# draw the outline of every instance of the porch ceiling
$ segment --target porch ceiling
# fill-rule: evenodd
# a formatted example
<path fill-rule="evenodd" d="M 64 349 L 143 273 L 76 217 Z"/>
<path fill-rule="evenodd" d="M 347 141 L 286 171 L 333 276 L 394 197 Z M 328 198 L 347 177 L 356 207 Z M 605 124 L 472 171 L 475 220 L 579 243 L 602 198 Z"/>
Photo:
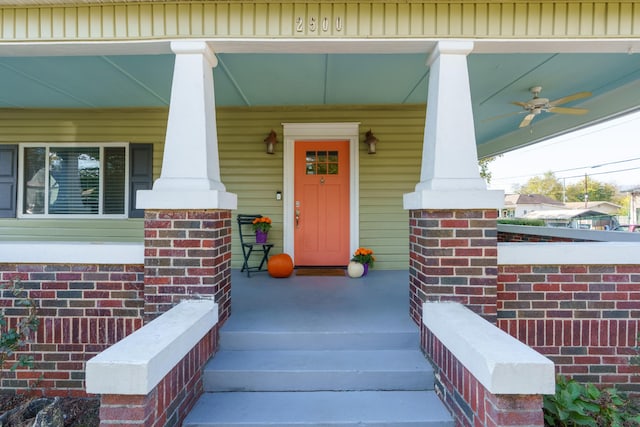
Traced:
<path fill-rule="evenodd" d="M 639 108 L 640 90 L 640 54 L 619 53 L 483 53 L 481 49 L 468 57 L 478 152 L 483 156 L 508 151 L 584 125 Z M 268 106 L 362 104 L 418 104 L 427 102 L 427 53 L 235 53 L 217 53 L 219 64 L 213 71 L 217 106 Z M 169 105 L 174 58 L 173 54 L 153 54 L 64 56 L 14 55 L 0 49 L 0 108 L 84 108 L 107 107 L 156 107 Z M 543 86 L 541 96 L 552 100 L 581 91 L 590 91 L 594 95 L 562 106 L 589 108 L 587 115 L 566 115 L 543 113 L 534 120 L 533 125 L 519 130 L 518 125 L 524 117 L 523 110 L 510 102 L 530 100 L 529 87 Z"/>

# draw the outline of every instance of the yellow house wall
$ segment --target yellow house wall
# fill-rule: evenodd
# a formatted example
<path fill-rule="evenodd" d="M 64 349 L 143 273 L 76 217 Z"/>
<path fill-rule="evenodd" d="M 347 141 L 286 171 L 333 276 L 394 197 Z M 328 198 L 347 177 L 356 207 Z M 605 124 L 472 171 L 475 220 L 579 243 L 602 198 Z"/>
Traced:
<path fill-rule="evenodd" d="M 614 1 L 464 1 L 451 2 L 438 0 L 424 1 L 288 1 L 222 1 L 156 2 L 102 3 L 91 5 L 0 6 L 0 31 L 3 41 L 102 40 L 176 38 L 189 37 L 306 37 L 431 37 L 436 38 L 457 37 L 492 38 L 637 37 L 640 32 L 640 2 L 632 0 Z"/>
<path fill-rule="evenodd" d="M 274 155 L 266 155 L 263 140 L 272 128 L 282 141 L 282 122 L 361 122 L 361 141 L 367 130 L 372 129 L 380 141 L 376 155 L 368 155 L 365 143 L 359 145 L 360 171 L 360 245 L 374 248 L 378 261 L 375 268 L 388 269 L 402 269 L 408 266 L 408 215 L 402 206 L 402 194 L 412 191 L 419 179 L 425 114 L 425 105 L 405 106 L 349 106 L 258 108 L 221 108 L 217 112 L 221 177 L 228 191 L 238 195 L 238 213 L 259 213 L 270 216 L 275 223 L 269 239 L 276 244 L 274 253 L 282 251 L 282 201 L 276 201 L 276 192 L 284 190 L 282 145 L 278 144 Z M 154 178 L 159 177 L 167 115 L 167 109 L 109 109 L 105 110 L 3 110 L 0 121 L 0 143 L 41 142 L 125 142 L 154 144 Z M 0 240 L 142 241 L 142 220 L 36 220 L 0 219 Z M 241 257 L 233 223 L 233 267 L 240 267 Z"/>

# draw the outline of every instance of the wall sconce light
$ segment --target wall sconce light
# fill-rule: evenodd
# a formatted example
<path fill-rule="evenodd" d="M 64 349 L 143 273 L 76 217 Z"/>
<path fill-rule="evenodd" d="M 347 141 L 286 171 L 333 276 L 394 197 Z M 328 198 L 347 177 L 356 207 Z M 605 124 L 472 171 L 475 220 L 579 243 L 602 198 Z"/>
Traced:
<path fill-rule="evenodd" d="M 368 154 L 376 154 L 376 145 L 379 141 L 377 137 L 374 136 L 371 130 L 370 130 L 366 132 L 365 137 L 365 141 L 364 141 L 368 146 Z"/>
<path fill-rule="evenodd" d="M 278 142 L 277 139 L 277 135 L 275 131 L 273 130 L 272 129 L 268 136 L 264 139 L 264 143 L 266 144 L 266 153 L 269 154 L 274 154 L 275 150 L 275 146 Z"/>

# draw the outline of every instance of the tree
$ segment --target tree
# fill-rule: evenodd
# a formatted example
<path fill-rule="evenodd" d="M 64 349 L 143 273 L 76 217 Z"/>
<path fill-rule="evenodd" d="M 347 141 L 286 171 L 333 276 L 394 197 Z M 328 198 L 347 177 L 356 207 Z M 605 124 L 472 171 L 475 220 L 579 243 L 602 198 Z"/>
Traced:
<path fill-rule="evenodd" d="M 487 184 L 491 184 L 492 174 L 489 168 L 489 164 L 502 155 L 497 155 L 499 156 L 486 157 L 478 160 L 480 171 L 480 176 L 485 180 Z"/>
<path fill-rule="evenodd" d="M 563 187 L 560 181 L 555 176 L 550 170 L 542 176 L 537 176 L 530 179 L 517 191 L 520 194 L 539 194 L 544 195 L 559 201 L 562 201 L 563 193 Z"/>
<path fill-rule="evenodd" d="M 585 202 L 585 187 L 588 195 L 588 201 L 606 201 L 614 203 L 621 200 L 617 198 L 618 190 L 616 186 L 612 184 L 600 182 L 592 178 L 586 177 L 579 182 L 566 187 L 566 191 L 567 201 L 572 202 Z M 585 185 L 585 179 L 586 181 L 586 188 Z"/>

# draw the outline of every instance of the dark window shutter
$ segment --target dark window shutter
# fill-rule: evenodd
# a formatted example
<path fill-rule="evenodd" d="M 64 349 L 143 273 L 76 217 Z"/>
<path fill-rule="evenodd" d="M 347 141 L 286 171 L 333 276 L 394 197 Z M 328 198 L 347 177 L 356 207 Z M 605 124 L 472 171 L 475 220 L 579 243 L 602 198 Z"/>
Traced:
<path fill-rule="evenodd" d="M 0 145 L 0 218 L 16 218 L 17 189 L 17 169 L 18 145 Z"/>
<path fill-rule="evenodd" d="M 130 163 L 130 197 L 129 218 L 140 218 L 144 217 L 144 209 L 135 209 L 136 205 L 136 194 L 137 190 L 147 190 L 152 189 L 153 181 L 153 144 L 131 144 L 129 149 Z"/>

